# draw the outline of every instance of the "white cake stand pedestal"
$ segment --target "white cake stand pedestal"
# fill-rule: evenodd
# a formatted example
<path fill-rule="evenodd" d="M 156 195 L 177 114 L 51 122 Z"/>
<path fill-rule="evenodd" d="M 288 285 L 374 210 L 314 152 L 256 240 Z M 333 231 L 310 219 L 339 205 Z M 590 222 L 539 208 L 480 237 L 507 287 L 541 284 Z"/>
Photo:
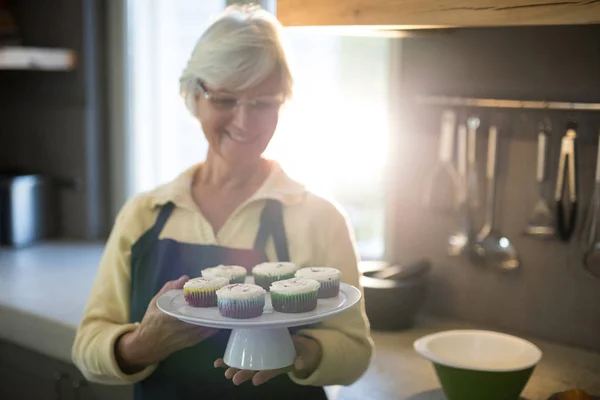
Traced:
<path fill-rule="evenodd" d="M 296 350 L 288 329 L 286 328 L 271 328 L 267 329 L 255 328 L 247 329 L 233 329 L 224 356 L 224 361 L 228 366 L 241 369 L 256 370 L 274 369 L 283 368 L 292 365 L 296 358 Z"/>
<path fill-rule="evenodd" d="M 189 306 L 183 297 L 183 290 L 172 290 L 162 295 L 157 302 L 158 308 L 163 312 L 185 322 L 201 326 L 232 330 L 223 359 L 226 364 L 231 367 L 258 371 L 282 368 L 293 365 L 296 357 L 296 351 L 291 337 L 288 328 L 317 323 L 342 312 L 357 304 L 361 297 L 361 292 L 353 286 L 341 283 L 339 296 L 331 299 L 319 299 L 315 310 L 304 313 L 291 314 L 275 312 L 272 308 L 269 295 L 266 296 L 266 302 L 263 315 L 259 317 L 248 319 L 235 319 L 221 316 L 217 307 L 203 308 Z"/>

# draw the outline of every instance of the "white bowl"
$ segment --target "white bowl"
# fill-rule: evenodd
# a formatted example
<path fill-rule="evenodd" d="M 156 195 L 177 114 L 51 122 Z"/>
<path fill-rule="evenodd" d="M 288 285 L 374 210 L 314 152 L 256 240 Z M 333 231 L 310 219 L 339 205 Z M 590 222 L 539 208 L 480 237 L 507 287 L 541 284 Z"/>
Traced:
<path fill-rule="evenodd" d="M 530 342 L 518 337 L 502 333 L 482 330 L 451 330 L 428 335 L 415 341 L 414 348 L 423 357 L 437 363 L 451 367 L 493 372 L 522 370 L 535 366 L 540 360 L 542 356 L 541 350 Z"/>

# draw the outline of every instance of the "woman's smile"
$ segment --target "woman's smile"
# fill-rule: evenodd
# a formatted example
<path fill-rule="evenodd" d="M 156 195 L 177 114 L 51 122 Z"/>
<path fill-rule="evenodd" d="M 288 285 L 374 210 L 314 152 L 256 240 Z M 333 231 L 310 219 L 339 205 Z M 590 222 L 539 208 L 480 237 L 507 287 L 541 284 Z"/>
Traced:
<path fill-rule="evenodd" d="M 232 132 L 228 130 L 224 130 L 224 134 L 230 139 L 235 142 L 245 144 L 251 143 L 255 141 L 261 135 L 257 135 L 237 134 Z"/>

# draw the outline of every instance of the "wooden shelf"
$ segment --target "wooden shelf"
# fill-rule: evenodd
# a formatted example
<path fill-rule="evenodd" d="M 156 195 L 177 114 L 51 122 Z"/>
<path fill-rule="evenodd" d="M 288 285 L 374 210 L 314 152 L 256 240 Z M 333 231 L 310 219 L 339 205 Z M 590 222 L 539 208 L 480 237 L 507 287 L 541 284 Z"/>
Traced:
<path fill-rule="evenodd" d="M 600 111 L 600 103 L 583 103 L 571 102 L 549 101 L 527 100 L 492 99 L 474 98 L 469 98 L 442 96 L 420 96 L 416 98 L 418 104 L 439 106 L 458 107 L 493 108 L 527 109 L 538 110 L 565 110 L 588 111 Z"/>
<path fill-rule="evenodd" d="M 74 51 L 68 49 L 29 47 L 9 46 L 4 47 L 0 47 L 0 70 L 34 70 L 63 71 L 75 69 L 77 59 Z"/>
<path fill-rule="evenodd" d="M 360 26 L 373 29 L 407 29 L 453 27 L 526 26 L 600 24 L 600 1 L 576 0 L 553 2 L 545 0 L 441 0 L 422 1 L 418 0 L 277 0 L 277 17 L 284 26 L 334 26 L 338 27 L 349 26 Z"/>

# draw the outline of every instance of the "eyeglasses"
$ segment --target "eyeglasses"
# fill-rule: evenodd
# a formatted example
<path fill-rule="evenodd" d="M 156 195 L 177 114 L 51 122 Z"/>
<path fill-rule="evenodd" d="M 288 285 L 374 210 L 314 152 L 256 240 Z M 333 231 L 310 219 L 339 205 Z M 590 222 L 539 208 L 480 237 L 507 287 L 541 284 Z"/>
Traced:
<path fill-rule="evenodd" d="M 209 101 L 216 109 L 223 111 L 232 111 L 243 104 L 247 104 L 251 110 L 262 113 L 268 113 L 278 111 L 283 103 L 283 100 L 281 96 L 275 96 L 263 97 L 247 100 L 241 100 L 235 97 L 228 95 L 216 95 L 209 92 L 205 87 L 202 81 L 198 80 L 197 82 L 203 97 Z"/>

